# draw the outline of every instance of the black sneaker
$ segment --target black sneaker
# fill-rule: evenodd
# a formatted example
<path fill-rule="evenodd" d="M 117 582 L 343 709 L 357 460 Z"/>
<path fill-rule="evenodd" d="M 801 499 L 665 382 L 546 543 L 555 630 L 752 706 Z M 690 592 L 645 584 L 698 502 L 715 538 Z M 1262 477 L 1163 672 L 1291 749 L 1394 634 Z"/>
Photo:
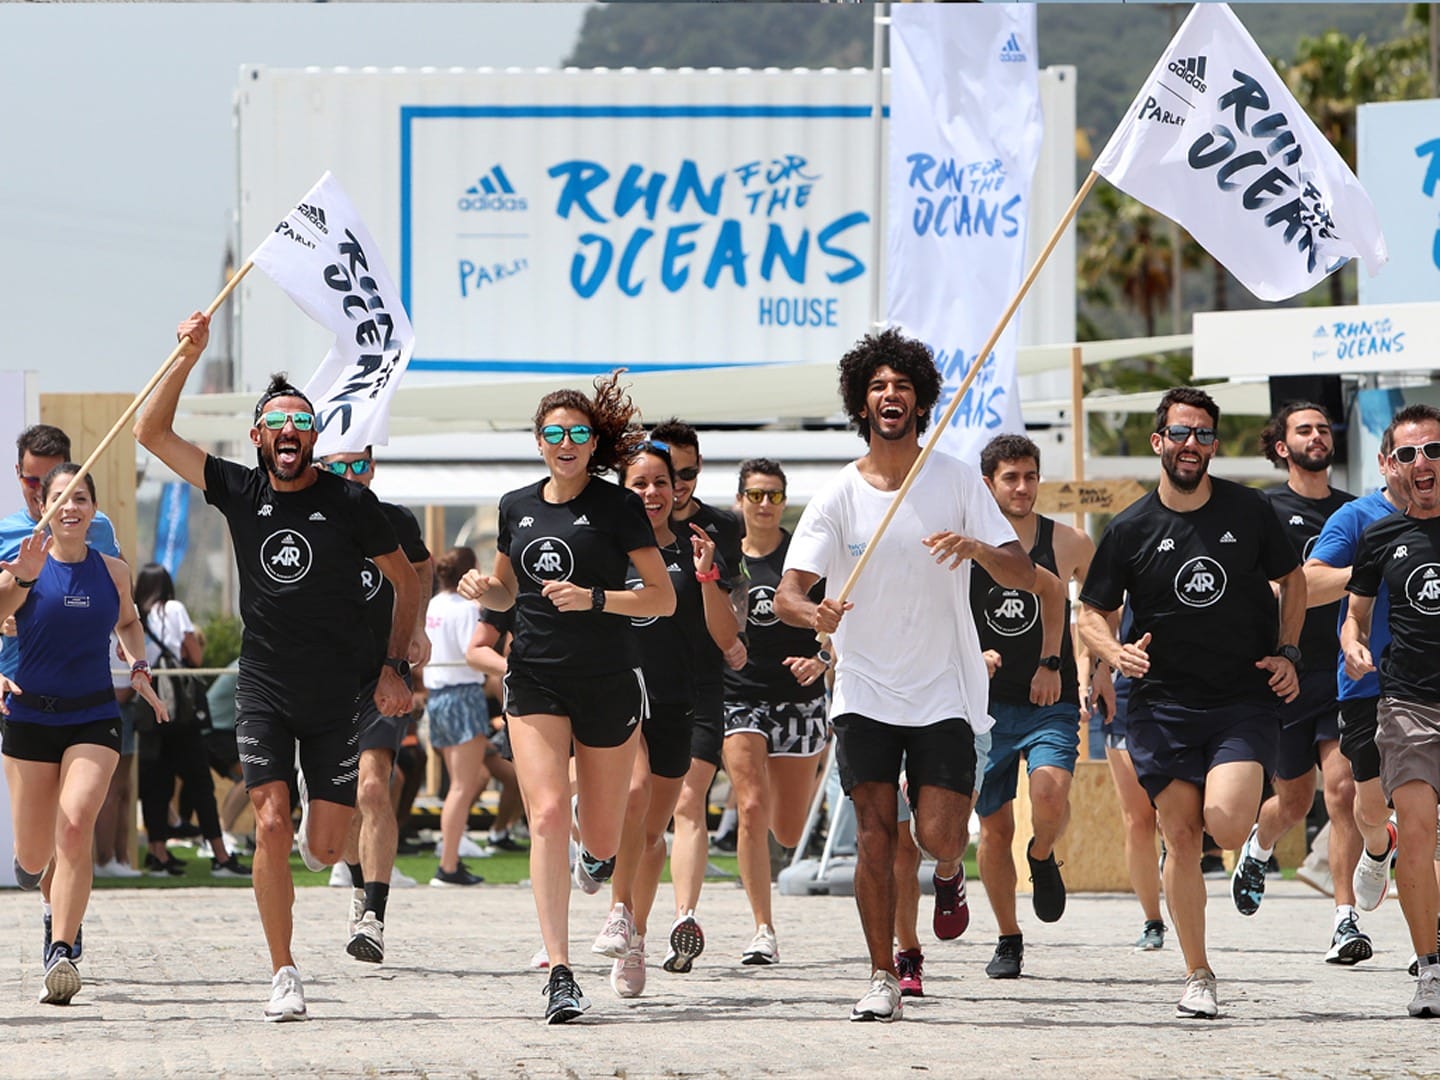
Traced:
<path fill-rule="evenodd" d="M 501 836 L 488 838 L 488 845 L 495 849 L 510 852 L 520 852 L 529 850 L 528 845 L 518 841 L 508 832 Z"/>
<path fill-rule="evenodd" d="M 1237 910 L 1241 915 L 1252 916 L 1257 912 L 1264 897 L 1266 886 L 1265 862 L 1251 854 L 1252 845 L 1258 832 L 1258 825 L 1252 829 L 1249 837 L 1238 853 L 1231 883 L 1232 899 Z"/>
<path fill-rule="evenodd" d="M 1201 864 L 1202 877 L 1208 880 L 1222 880 L 1231 876 L 1225 867 L 1222 855 L 1212 853 L 1202 855 Z"/>
<path fill-rule="evenodd" d="M 1066 904 L 1066 890 L 1053 850 L 1045 860 L 1037 860 L 1030 855 L 1030 848 L 1033 844 L 1033 837 L 1027 848 L 1026 855 L 1030 870 L 1030 879 L 1033 884 L 1032 902 L 1036 916 L 1043 922 L 1057 922 L 1063 915 Z"/>
<path fill-rule="evenodd" d="M 239 862 L 238 858 L 232 851 L 224 861 L 215 858 L 211 858 L 211 876 L 218 878 L 242 878 L 249 879 L 252 875 L 252 871 Z"/>
<path fill-rule="evenodd" d="M 716 851 L 724 853 L 733 853 L 737 851 L 738 834 L 733 831 L 717 835 L 711 840 L 711 848 Z"/>
<path fill-rule="evenodd" d="M 49 957 L 52 946 L 52 913 L 42 911 L 44 933 L 43 938 L 42 957 Z M 77 927 L 74 941 L 70 947 L 69 957 L 71 961 L 78 964 L 83 957 L 83 924 Z"/>
<path fill-rule="evenodd" d="M 554 965 L 551 969 L 549 980 L 543 991 L 548 997 L 545 1019 L 547 1024 L 558 1024 L 565 1023 L 581 1015 L 589 1008 L 590 1004 L 581 992 L 576 984 L 570 969 L 564 965 Z"/>
<path fill-rule="evenodd" d="M 163 861 L 153 853 L 147 853 L 144 866 L 146 873 L 152 876 L 184 876 L 188 864 L 167 852 Z"/>
<path fill-rule="evenodd" d="M 1019 934 L 1000 936 L 993 959 L 986 965 L 985 972 L 988 977 L 995 979 L 1011 979 L 1020 977 L 1023 964 L 1023 937 Z"/>
<path fill-rule="evenodd" d="M 81 988 L 81 980 L 74 963 L 74 958 L 69 947 L 63 943 L 55 943 L 46 953 L 44 977 L 39 1002 L 45 1004 L 68 1005 L 74 996 Z"/>
<path fill-rule="evenodd" d="M 457 867 L 455 871 L 446 871 L 438 868 L 430 882 L 430 887 L 465 887 L 483 884 L 484 878 L 469 871 L 463 862 L 457 862 Z"/>

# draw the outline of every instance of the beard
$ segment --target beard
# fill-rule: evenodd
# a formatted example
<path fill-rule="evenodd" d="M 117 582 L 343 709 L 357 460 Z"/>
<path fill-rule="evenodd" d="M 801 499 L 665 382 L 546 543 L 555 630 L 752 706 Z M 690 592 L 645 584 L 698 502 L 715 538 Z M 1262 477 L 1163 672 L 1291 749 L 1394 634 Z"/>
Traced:
<path fill-rule="evenodd" d="M 1187 494 L 1195 491 L 1208 472 L 1208 461 L 1202 455 L 1198 469 L 1192 477 L 1187 477 L 1178 473 L 1178 457 L 1182 448 L 1168 443 L 1161 454 L 1162 467 L 1166 475 L 1177 490 Z"/>
<path fill-rule="evenodd" d="M 301 445 L 295 466 L 291 468 L 283 468 L 276 460 L 273 446 L 260 445 L 257 449 L 257 457 L 260 467 L 277 480 L 291 481 L 296 479 L 311 467 L 313 459 L 312 449 Z"/>
<path fill-rule="evenodd" d="M 1290 458 L 1293 463 L 1304 471 L 1312 473 L 1320 473 L 1325 471 L 1331 466 L 1334 456 L 1334 449 L 1323 451 L 1318 455 L 1311 455 L 1303 452 L 1297 453 L 1292 448 Z"/>

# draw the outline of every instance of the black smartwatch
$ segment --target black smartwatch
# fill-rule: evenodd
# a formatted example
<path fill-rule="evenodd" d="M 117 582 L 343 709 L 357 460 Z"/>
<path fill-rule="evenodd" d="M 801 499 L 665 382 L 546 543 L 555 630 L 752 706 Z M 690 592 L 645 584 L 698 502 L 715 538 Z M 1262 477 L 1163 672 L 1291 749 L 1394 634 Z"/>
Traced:
<path fill-rule="evenodd" d="M 402 679 L 410 677 L 412 667 L 408 659 L 404 658 L 387 657 L 384 661 L 384 666 L 392 668 Z"/>
<path fill-rule="evenodd" d="M 1037 666 L 1057 673 L 1061 667 L 1061 657 L 1057 655 L 1040 657 Z"/>
<path fill-rule="evenodd" d="M 606 600 L 605 591 L 601 586 L 591 588 L 592 610 L 599 612 L 605 610 Z"/>
<path fill-rule="evenodd" d="M 1289 660 L 1294 668 L 1299 671 L 1302 665 L 1302 654 L 1300 650 L 1297 646 L 1289 644 L 1280 645 L 1276 650 L 1274 654 L 1280 657 Z"/>

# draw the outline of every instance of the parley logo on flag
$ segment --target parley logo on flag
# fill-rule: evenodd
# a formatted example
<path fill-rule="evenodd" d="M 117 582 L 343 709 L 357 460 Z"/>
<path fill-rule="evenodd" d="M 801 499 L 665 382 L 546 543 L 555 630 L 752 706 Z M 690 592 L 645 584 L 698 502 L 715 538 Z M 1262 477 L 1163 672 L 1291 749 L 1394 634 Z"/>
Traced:
<path fill-rule="evenodd" d="M 1350 258 L 1361 257 L 1372 277 L 1389 258 L 1374 206 L 1352 172 L 1289 93 L 1282 80 L 1225 3 L 1196 4 L 1094 165 L 1094 170 L 1117 187 L 1184 226 L 1201 244 L 1262 301 L 1282 300 L 1309 289 Z"/>
<path fill-rule="evenodd" d="M 936 414 L 945 410 L 1023 277 L 1030 184 L 1038 158 L 1041 131 L 1033 4 L 958 8 L 928 4 L 906 4 L 893 9 L 887 277 L 888 320 L 931 346 L 945 383 Z M 997 433 L 1024 432 L 1015 369 L 1018 328 L 1012 321 L 981 368 L 945 430 L 934 433 L 937 449 L 975 463 L 984 444 Z"/>
<path fill-rule="evenodd" d="M 310 317 L 335 333 L 336 340 L 305 390 L 315 404 L 319 426 L 315 455 L 363 451 L 366 446 L 388 443 L 388 404 L 414 350 L 413 328 L 399 300 L 399 292 L 369 232 L 337 180 L 327 171 L 251 256 L 255 265 L 266 272 Z"/>

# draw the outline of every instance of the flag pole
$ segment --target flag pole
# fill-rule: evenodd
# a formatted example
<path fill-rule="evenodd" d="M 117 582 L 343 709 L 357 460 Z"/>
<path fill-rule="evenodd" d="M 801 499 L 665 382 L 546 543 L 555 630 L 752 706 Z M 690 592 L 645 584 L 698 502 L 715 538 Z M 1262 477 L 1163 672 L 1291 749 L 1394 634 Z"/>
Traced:
<path fill-rule="evenodd" d="M 935 433 L 923 446 L 836 599 L 841 605 L 847 600 L 875 548 L 887 529 L 901 502 L 909 491 L 939 439 L 939 434 L 949 423 L 983 364 L 994 348 L 1058 242 L 1096 181 L 1099 174 L 1092 170 L 1087 176 L 985 343 L 977 353 L 968 372 L 935 427 Z"/>
<path fill-rule="evenodd" d="M 105 437 L 72 477 L 59 498 L 51 503 L 35 526 L 33 531 L 36 536 L 43 531 L 59 508 L 84 479 L 104 452 L 114 441 L 123 427 L 130 423 L 138 409 L 170 369 L 184 347 L 191 339 L 187 336 L 183 337 L 117 420 Z M 253 266 L 253 261 L 247 260 L 236 271 L 205 311 L 207 317 L 212 316 L 226 300 Z"/>

